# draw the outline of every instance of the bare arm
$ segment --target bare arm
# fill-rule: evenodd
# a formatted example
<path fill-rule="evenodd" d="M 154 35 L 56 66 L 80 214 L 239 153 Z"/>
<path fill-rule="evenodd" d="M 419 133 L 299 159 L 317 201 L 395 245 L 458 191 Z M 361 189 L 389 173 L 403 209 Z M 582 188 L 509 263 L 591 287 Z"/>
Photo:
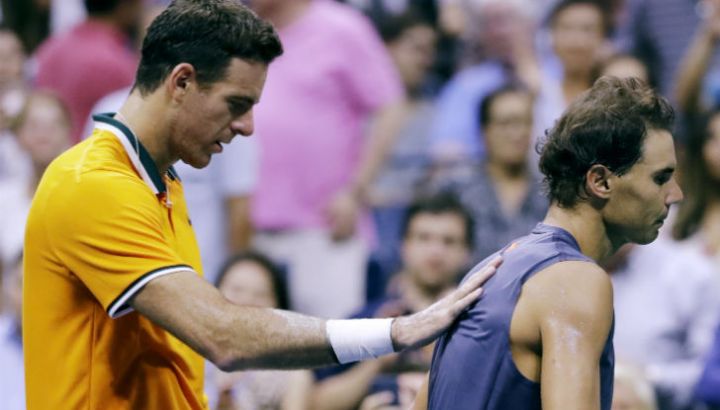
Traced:
<path fill-rule="evenodd" d="M 382 367 L 381 359 L 361 363 L 351 368 L 344 372 L 321 381 L 317 383 L 312 396 L 312 404 L 311 408 L 318 410 L 329 410 L 352 409 L 356 408 L 367 394 L 372 383 L 376 376 L 381 373 Z"/>
<path fill-rule="evenodd" d="M 524 297 L 528 298 L 533 307 L 539 327 L 542 347 L 541 370 L 541 386 L 542 408 L 548 410 L 565 409 L 600 410 L 600 377 L 599 360 L 608 337 L 613 318 L 611 282 L 607 274 L 596 265 L 585 262 L 564 262 L 555 265 L 530 279 L 523 288 Z"/>
<path fill-rule="evenodd" d="M 380 108 L 374 115 L 372 120 L 369 134 L 365 142 L 358 167 L 355 172 L 353 181 L 343 190 L 337 192 L 331 200 L 327 208 L 327 213 L 331 224 L 333 237 L 338 240 L 346 239 L 354 234 L 357 219 L 362 202 L 366 200 L 367 188 L 376 176 L 386 159 L 399 132 L 400 127 L 406 116 L 406 111 L 402 102 L 396 102 Z"/>
<path fill-rule="evenodd" d="M 712 11 L 702 24 L 681 63 L 677 78 L 676 98 L 681 111 L 688 113 L 696 112 L 700 107 L 700 96 L 702 81 L 706 73 L 717 42 L 720 37 L 720 1 L 712 0 L 707 3 L 711 5 Z"/>
<path fill-rule="evenodd" d="M 249 248 L 252 240 L 253 230 L 250 218 L 249 196 L 234 196 L 226 199 L 226 209 L 229 227 L 227 241 L 230 253 L 233 254 Z"/>
<path fill-rule="evenodd" d="M 272 368 L 285 369 L 323 366 L 337 363 L 334 353 L 326 336 L 325 320 L 280 310 L 236 306 L 226 301 L 216 289 L 191 271 L 182 271 L 153 279 L 130 302 L 134 309 L 171 333 L 223 370 L 228 371 L 251 368 Z M 424 310 L 413 315 L 396 318 L 392 323 L 391 335 L 395 351 L 427 344 L 441 334 L 466 307 L 478 298 L 482 290 L 479 286 L 494 272 L 495 266 L 491 264 L 488 268 L 478 272 L 455 291 Z"/>
<path fill-rule="evenodd" d="M 427 410 L 428 406 L 429 377 L 429 373 L 428 373 L 422 386 L 421 387 L 413 404 L 413 410 Z"/>

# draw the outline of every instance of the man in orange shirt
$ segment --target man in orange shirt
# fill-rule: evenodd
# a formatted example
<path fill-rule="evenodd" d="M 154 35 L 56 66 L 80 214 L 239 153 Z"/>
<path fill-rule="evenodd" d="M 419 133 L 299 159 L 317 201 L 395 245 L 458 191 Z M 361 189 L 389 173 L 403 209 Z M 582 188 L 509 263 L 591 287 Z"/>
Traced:
<path fill-rule="evenodd" d="M 361 360 L 429 342 L 442 332 L 480 294 L 480 285 L 495 268 L 486 269 L 430 308 L 408 317 L 354 321 L 318 319 L 284 311 L 233 306 L 202 278 L 199 254 L 185 204 L 181 183 L 171 165 L 179 159 L 200 169 L 237 134 L 250 135 L 253 130 L 252 108 L 260 97 L 269 63 L 283 51 L 274 29 L 235 0 L 176 0 L 149 26 L 133 91 L 117 115 L 97 115 L 94 135 L 63 154 L 48 167 L 36 193 L 28 221 L 25 241 L 23 329 L 28 409 L 207 409 L 203 388 L 203 356 L 225 371 L 256 367 L 289 368 L 317 366 Z"/>

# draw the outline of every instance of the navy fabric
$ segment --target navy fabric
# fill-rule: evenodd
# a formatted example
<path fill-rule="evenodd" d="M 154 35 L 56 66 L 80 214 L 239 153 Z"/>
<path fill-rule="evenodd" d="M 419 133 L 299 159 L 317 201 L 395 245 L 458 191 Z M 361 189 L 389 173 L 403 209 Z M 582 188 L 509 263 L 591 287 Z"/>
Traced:
<path fill-rule="evenodd" d="M 523 285 L 533 274 L 562 261 L 593 261 L 581 253 L 577 243 L 570 233 L 560 228 L 539 223 L 530 234 L 513 242 L 500 251 L 504 256 L 504 261 L 498 271 L 484 286 L 485 290 L 482 298 L 465 313 L 459 319 L 438 341 L 435 347 L 430 376 L 429 409 L 445 409 L 524 410 L 541 409 L 540 384 L 527 379 L 517 369 L 512 358 L 510 347 L 510 326 L 512 315 Z M 611 329 L 600 360 L 601 378 L 601 409 L 610 410 L 613 382 L 614 358 Z M 472 271 L 482 268 L 494 255 L 476 266 Z"/>

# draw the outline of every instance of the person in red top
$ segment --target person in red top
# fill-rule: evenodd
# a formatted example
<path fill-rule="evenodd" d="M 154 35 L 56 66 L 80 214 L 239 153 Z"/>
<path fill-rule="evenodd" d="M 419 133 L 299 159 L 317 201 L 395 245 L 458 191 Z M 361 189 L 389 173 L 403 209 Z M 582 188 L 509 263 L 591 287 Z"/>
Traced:
<path fill-rule="evenodd" d="M 142 0 L 84 0 L 88 15 L 88 19 L 62 35 L 50 37 L 39 47 L 36 54 L 37 66 L 35 85 L 40 88 L 49 89 L 58 94 L 71 112 L 73 142 L 79 142 L 83 127 L 93 105 L 102 97 L 115 90 L 132 85 L 138 62 L 138 56 L 133 47 L 133 40 L 130 34 L 136 31 L 142 11 Z"/>

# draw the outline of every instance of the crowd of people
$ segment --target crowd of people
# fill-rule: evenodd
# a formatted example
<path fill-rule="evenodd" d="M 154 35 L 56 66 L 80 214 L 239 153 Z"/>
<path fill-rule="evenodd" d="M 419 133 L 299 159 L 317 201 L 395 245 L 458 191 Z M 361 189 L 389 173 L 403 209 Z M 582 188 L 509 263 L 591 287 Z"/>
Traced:
<path fill-rule="evenodd" d="M 678 175 L 685 199 L 674 207 L 656 243 L 626 246 L 610 259 L 598 261 L 609 273 L 614 287 L 615 409 L 695 410 L 720 408 L 720 64 L 720 1 L 716 0 L 347 0 L 248 0 L 248 6 L 277 29 L 285 52 L 269 67 L 250 138 L 237 137 L 202 170 L 179 161 L 174 168 L 181 179 L 202 262 L 203 276 L 236 305 L 280 308 L 326 318 L 383 318 L 420 311 L 454 288 L 468 269 L 538 224 L 551 207 L 538 166 L 538 148 L 563 111 L 602 76 L 637 77 L 671 100 L 679 120 L 673 132 L 679 160 Z M 0 392 L 8 409 L 24 409 L 21 302 L 22 267 L 25 224 L 33 195 L 46 168 L 61 152 L 93 135 L 93 115 L 118 111 L 132 90 L 145 28 L 169 3 L 162 0 L 3 0 L 0 16 L 0 354 Z M 361 363 L 308 371 L 246 371 L 226 373 L 207 363 L 206 395 L 215 409 L 363 409 L 408 408 L 430 369 L 433 349 L 426 347 Z"/>

